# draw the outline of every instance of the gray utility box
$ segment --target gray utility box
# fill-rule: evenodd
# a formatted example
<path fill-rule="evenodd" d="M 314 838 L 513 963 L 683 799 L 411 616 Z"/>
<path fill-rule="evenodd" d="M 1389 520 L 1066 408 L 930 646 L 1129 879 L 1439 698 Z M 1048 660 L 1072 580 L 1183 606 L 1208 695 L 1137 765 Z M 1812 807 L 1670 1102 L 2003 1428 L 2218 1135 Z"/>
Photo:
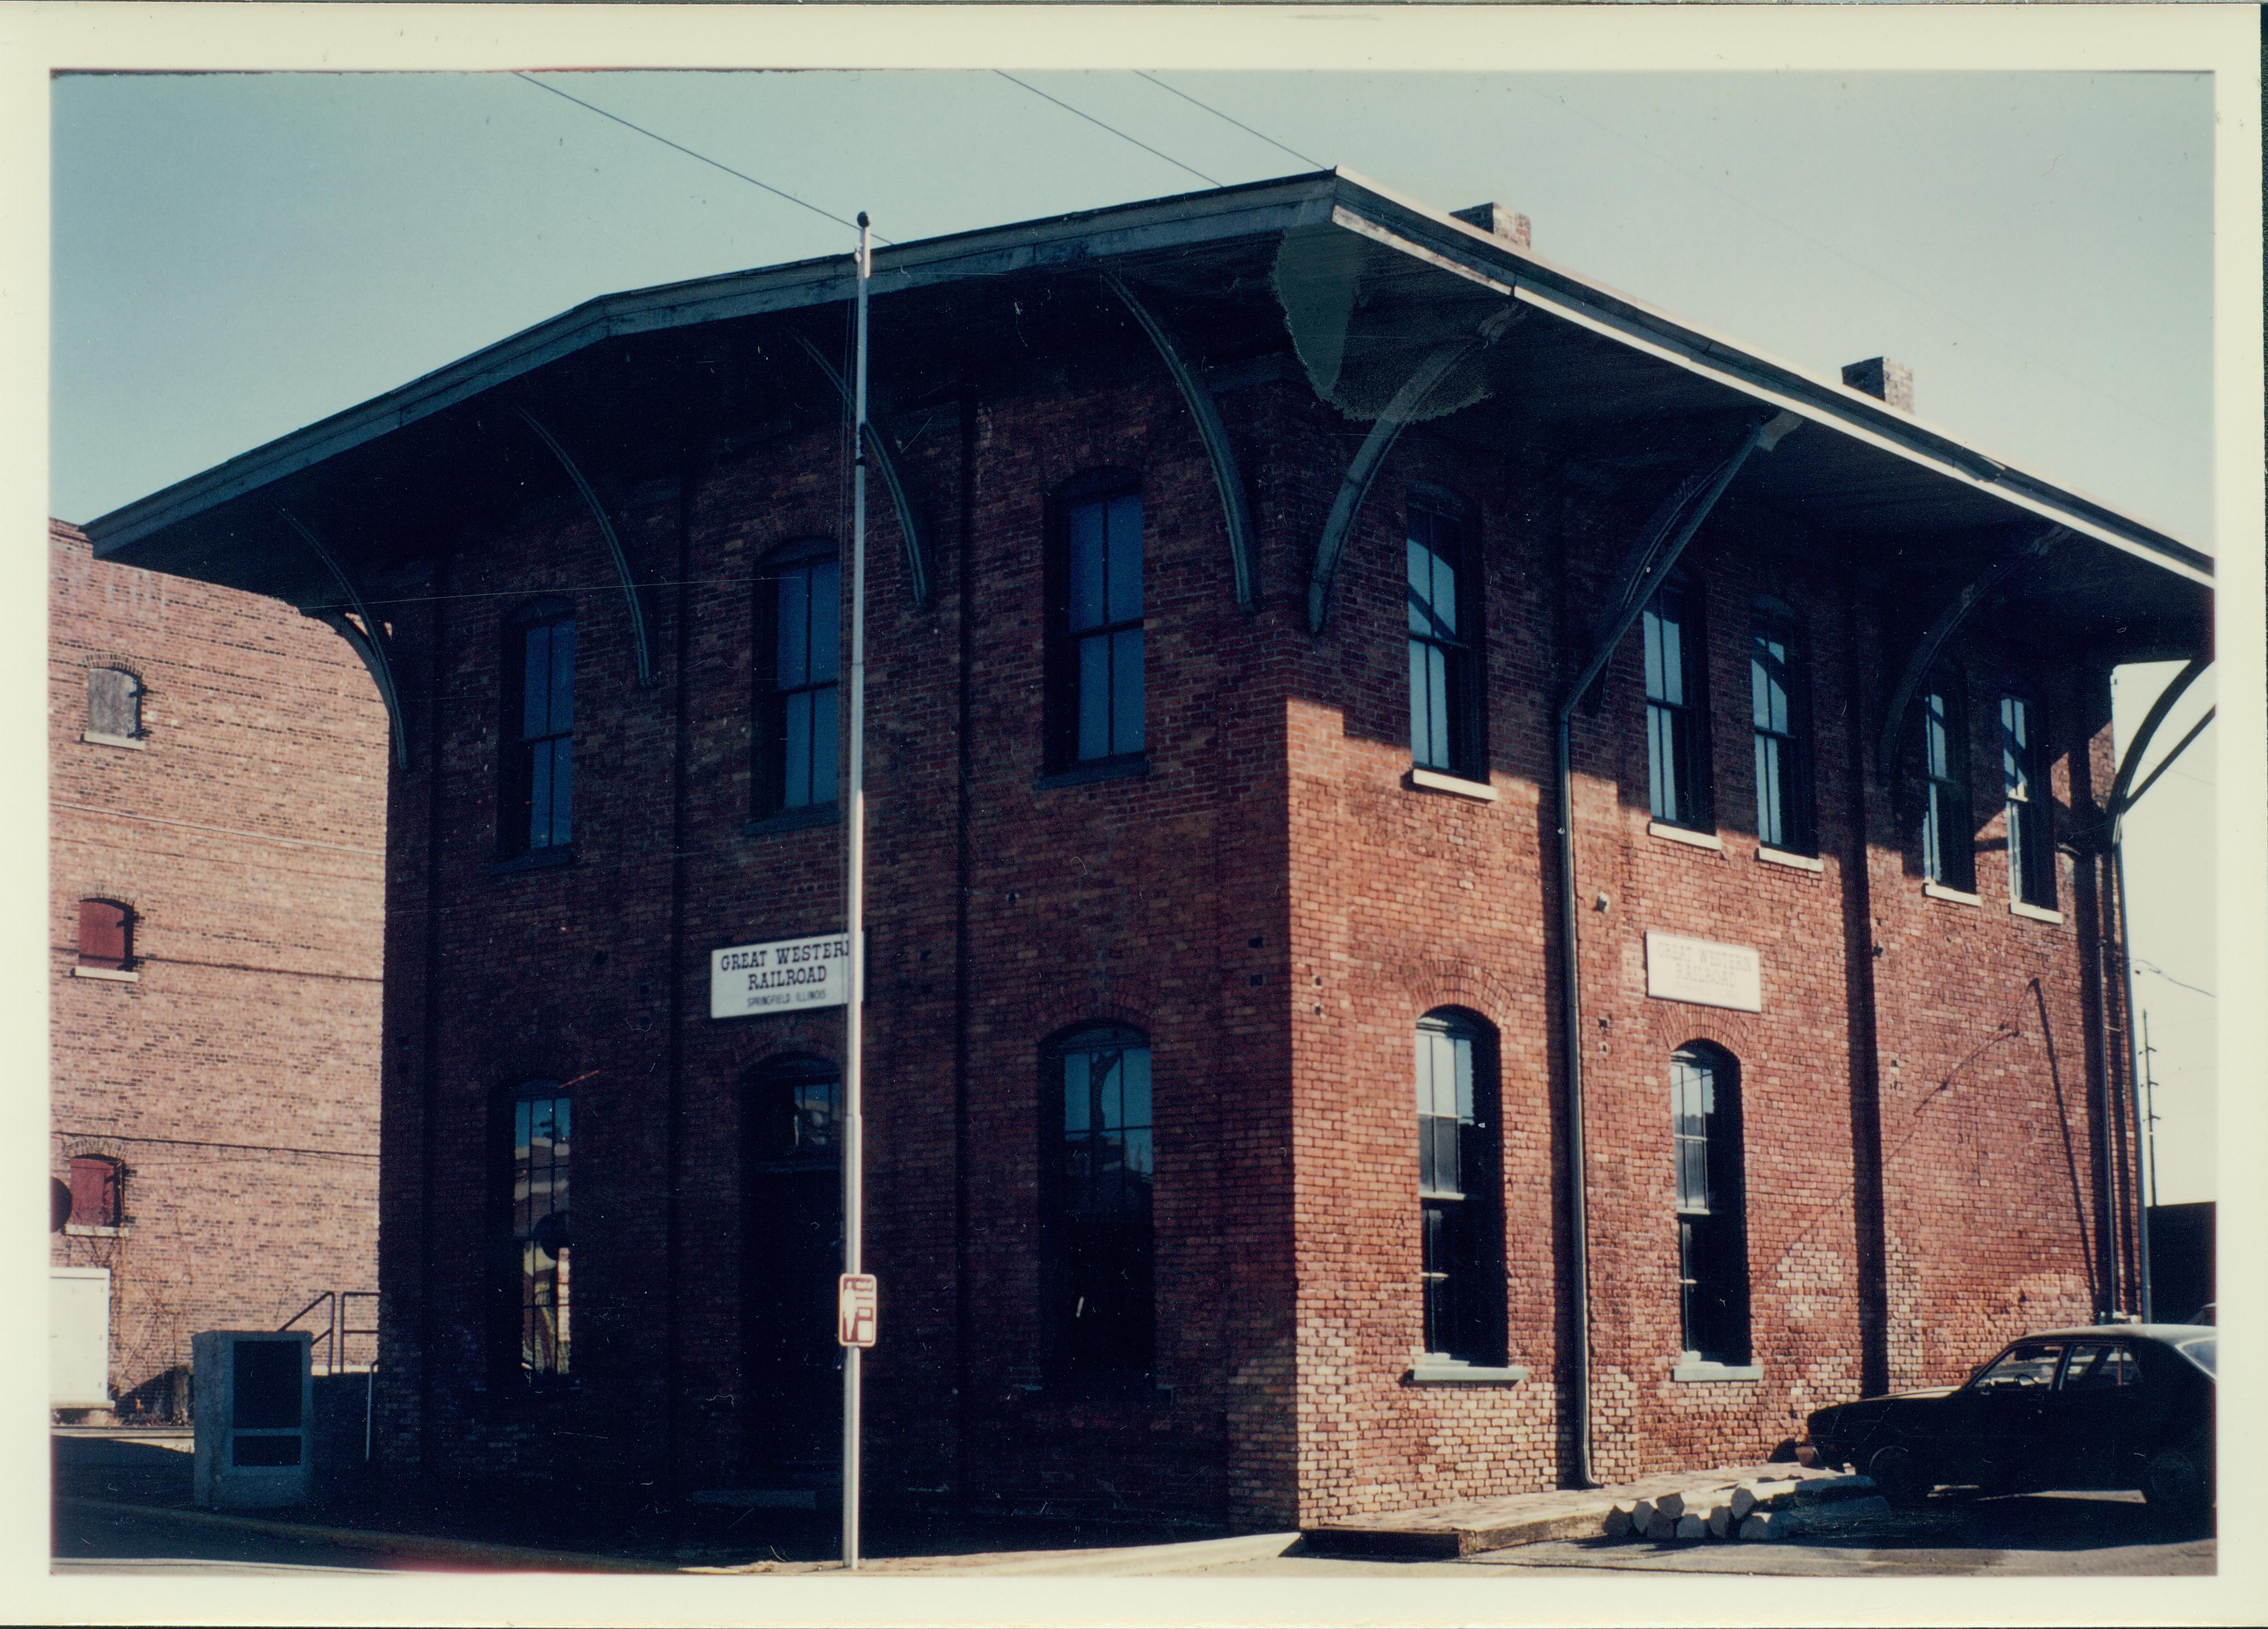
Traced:
<path fill-rule="evenodd" d="M 195 1501 L 217 1508 L 264 1507 L 306 1504 L 311 1494 L 313 1419 L 310 1331 L 206 1331 L 193 1336 Z"/>

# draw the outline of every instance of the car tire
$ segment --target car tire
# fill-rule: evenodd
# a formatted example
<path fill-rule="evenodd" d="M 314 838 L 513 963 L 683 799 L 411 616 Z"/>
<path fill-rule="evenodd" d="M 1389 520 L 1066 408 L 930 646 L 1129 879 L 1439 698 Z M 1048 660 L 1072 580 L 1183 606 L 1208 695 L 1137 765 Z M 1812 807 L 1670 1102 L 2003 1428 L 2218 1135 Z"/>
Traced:
<path fill-rule="evenodd" d="M 1919 1506 L 1928 1497 L 1933 1486 L 1913 1453 L 1904 1446 L 1893 1444 L 1877 1449 L 1867 1460 L 1866 1471 L 1885 1499 L 1896 1507 L 1909 1508 Z"/>
<path fill-rule="evenodd" d="M 2172 1515 L 2193 1515 L 2209 1507 L 2213 1500 L 2212 1484 L 2198 1456 L 2186 1450 L 2167 1448 L 2151 1455 L 2143 1465 L 2139 1488 L 2149 1506 Z"/>

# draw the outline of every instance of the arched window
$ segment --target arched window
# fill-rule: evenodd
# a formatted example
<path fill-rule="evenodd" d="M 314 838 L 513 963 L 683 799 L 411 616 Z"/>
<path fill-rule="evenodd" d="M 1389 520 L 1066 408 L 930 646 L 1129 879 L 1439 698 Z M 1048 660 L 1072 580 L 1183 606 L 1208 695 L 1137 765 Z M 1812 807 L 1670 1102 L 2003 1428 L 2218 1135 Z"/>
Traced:
<path fill-rule="evenodd" d="M 519 1375 L 531 1380 L 565 1375 L 570 1369 L 571 1238 L 569 1211 L 571 1131 L 570 1094 L 555 1081 L 525 1082 L 511 1095 L 507 1227 Z"/>
<path fill-rule="evenodd" d="M 130 671 L 113 666 L 97 666 L 88 670 L 87 719 L 85 730 L 87 737 L 114 741 L 137 741 L 142 735 L 141 708 L 144 688 L 141 680 Z"/>
<path fill-rule="evenodd" d="M 1761 597 L 1751 605 L 1750 638 L 1752 712 L 1758 842 L 1767 846 L 1808 856 L 1815 851 L 1812 795 L 1811 741 L 1807 663 L 1793 610 L 1777 600 Z"/>
<path fill-rule="evenodd" d="M 767 557 L 757 576 L 756 689 L 754 786 L 757 817 L 833 806 L 837 799 L 841 606 L 841 567 L 836 546 L 823 539 L 788 544 Z"/>
<path fill-rule="evenodd" d="M 1415 1053 L 1425 1336 L 1427 1353 L 1481 1365 L 1502 1364 L 1505 1356 L 1504 1255 L 1500 1201 L 1500 1135 L 1495 1036 L 1487 1025 L 1469 1014 L 1445 1009 L 1426 1014 L 1417 1025 Z"/>
<path fill-rule="evenodd" d="M 1111 471 L 1086 475 L 1062 489 L 1050 505 L 1048 582 L 1048 762 L 1053 770 L 1138 763 L 1145 749 L 1143 511 L 1138 479 L 1128 473 Z"/>
<path fill-rule="evenodd" d="M 521 611 L 506 624 L 502 691 L 504 702 L 500 846 L 508 857 L 563 850 L 571 843 L 573 807 L 573 733 L 576 624 L 571 604 L 552 601 Z"/>
<path fill-rule="evenodd" d="M 1955 674 L 1942 665 L 1932 672 L 1921 699 L 1920 721 L 1924 799 L 1921 837 L 1925 878 L 1948 888 L 1969 893 L 1974 890 L 1974 835 L 1970 797 L 1969 727 L 1965 698 Z"/>
<path fill-rule="evenodd" d="M 1413 766 L 1471 779 L 1485 778 L 1481 724 L 1480 574 L 1461 505 L 1447 494 L 1427 489 L 1412 491 L 1406 515 L 1406 586 L 1410 690 L 1410 737 Z"/>
<path fill-rule="evenodd" d="M 1711 827 L 1705 647 L 1698 586 L 1680 572 L 1670 577 L 1649 601 L 1642 615 L 1646 698 L 1651 810 L 1653 818 L 1668 824 L 1699 829 Z"/>
<path fill-rule="evenodd" d="M 80 968 L 123 972 L 132 968 L 134 914 L 129 906 L 114 901 L 90 898 L 78 901 L 77 933 L 77 964 Z"/>
<path fill-rule="evenodd" d="M 2050 798 L 2042 712 L 2037 704 L 2021 693 L 2011 693 L 2001 697 L 2000 713 L 2011 897 L 2026 904 L 2052 910 L 2057 902 L 2056 866 L 2050 822 Z"/>
<path fill-rule="evenodd" d="M 1064 1036 L 1048 1050 L 1043 1077 L 1048 1139 L 1048 1292 L 1056 1366 L 1068 1374 L 1148 1374 L 1154 1361 L 1152 1104 L 1149 1045 L 1141 1033 L 1122 1025 L 1086 1026 Z"/>
<path fill-rule="evenodd" d="M 70 1168 L 70 1202 L 68 1225 L 74 1227 L 115 1229 L 122 1225 L 122 1168 L 117 1161 L 101 1156 L 79 1156 L 72 1158 Z"/>
<path fill-rule="evenodd" d="M 1740 1365 L 1749 1360 L 1749 1279 L 1745 1242 L 1742 1139 L 1738 1065 L 1727 1053 L 1698 1042 L 1678 1050 L 1670 1059 L 1682 1322 L 1686 1356 L 1698 1361 Z"/>

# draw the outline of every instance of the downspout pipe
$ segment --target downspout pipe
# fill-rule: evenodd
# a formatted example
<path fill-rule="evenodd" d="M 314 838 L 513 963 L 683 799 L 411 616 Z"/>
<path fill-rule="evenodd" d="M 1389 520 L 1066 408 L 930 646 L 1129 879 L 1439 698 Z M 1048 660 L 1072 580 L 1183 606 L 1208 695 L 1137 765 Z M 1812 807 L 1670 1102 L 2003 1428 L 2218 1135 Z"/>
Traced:
<path fill-rule="evenodd" d="M 1673 502 L 1634 550 L 1627 590 L 1594 633 L 1586 666 L 1555 708 L 1553 739 L 1558 848 L 1562 1028 L 1565 1049 L 1565 1087 L 1569 1165 L 1568 1198 L 1574 1361 L 1572 1406 L 1574 1427 L 1574 1478 L 1579 1487 L 1596 1487 L 1592 1455 L 1587 1202 L 1587 1180 L 1584 1122 L 1578 893 L 1572 806 L 1571 718 L 1651 597 L 1646 588 L 1668 572 L 1754 449 L 1770 450 L 1804 421 L 1786 411 L 1756 428 L 1705 486 L 1683 505 Z"/>

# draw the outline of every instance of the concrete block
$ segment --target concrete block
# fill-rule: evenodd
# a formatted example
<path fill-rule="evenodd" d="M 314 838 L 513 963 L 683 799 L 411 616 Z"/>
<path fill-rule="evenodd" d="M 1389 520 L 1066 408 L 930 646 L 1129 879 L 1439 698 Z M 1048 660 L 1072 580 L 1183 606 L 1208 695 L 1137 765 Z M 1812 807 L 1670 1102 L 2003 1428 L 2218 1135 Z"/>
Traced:
<path fill-rule="evenodd" d="M 1660 1542 L 1674 1539 L 1676 1536 L 1677 1518 L 1669 1517 L 1657 1507 L 1653 1514 L 1645 1532 L 1646 1539 Z"/>
<path fill-rule="evenodd" d="M 1634 1535 L 1643 1537 L 1650 1525 L 1655 1508 L 1653 1501 L 1648 1499 L 1638 1499 L 1631 1507 L 1631 1529 Z"/>
<path fill-rule="evenodd" d="M 1673 1536 L 1679 1540 L 1697 1540 L 1708 1536 L 1707 1524 L 1704 1517 L 1697 1514 L 1689 1512 L 1676 1519 Z"/>
<path fill-rule="evenodd" d="M 1732 1504 L 1727 1500 L 1712 1504 L 1704 1519 L 1709 1536 L 1718 1539 L 1727 1539 L 1736 1531 L 1738 1523 L 1734 1515 Z"/>
<path fill-rule="evenodd" d="M 1610 1539 L 1626 1539 L 1631 1533 L 1631 1508 L 1630 1505 L 1618 1503 L 1610 1508 L 1602 1523 L 1602 1535 Z"/>
<path fill-rule="evenodd" d="M 1686 1514 L 1686 1494 L 1682 1491 L 1672 1491 L 1655 1499 L 1654 1505 L 1656 1510 L 1674 1521 Z"/>
<path fill-rule="evenodd" d="M 1776 1541 L 1791 1536 L 1799 1529 L 1794 1512 L 1784 1510 L 1760 1511 L 1749 1516 L 1740 1524 L 1739 1537 L 1745 1541 Z"/>

